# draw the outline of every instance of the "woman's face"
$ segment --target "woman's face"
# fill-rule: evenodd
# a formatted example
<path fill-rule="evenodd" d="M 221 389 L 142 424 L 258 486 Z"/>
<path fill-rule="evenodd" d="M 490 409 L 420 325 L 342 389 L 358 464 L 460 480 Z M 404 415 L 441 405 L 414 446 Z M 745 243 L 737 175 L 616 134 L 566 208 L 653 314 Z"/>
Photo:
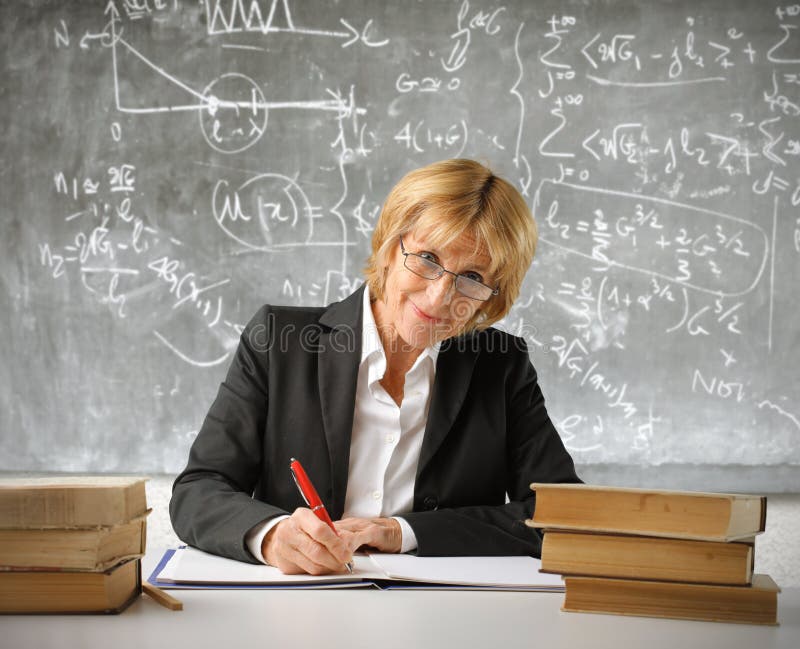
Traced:
<path fill-rule="evenodd" d="M 463 296 L 454 288 L 455 276 L 445 273 L 436 280 L 429 280 L 415 274 L 404 266 L 404 259 L 398 239 L 394 250 L 390 256 L 384 288 L 384 300 L 375 302 L 373 311 L 385 347 L 387 343 L 408 346 L 419 351 L 435 343 L 459 334 L 483 302 Z M 447 270 L 457 274 L 464 274 L 492 287 L 492 278 L 487 275 L 491 261 L 488 255 L 482 250 L 475 254 L 475 238 L 467 232 L 444 248 L 438 248 L 427 242 L 424 234 L 411 232 L 403 236 L 403 244 L 406 252 L 416 253 L 439 263 Z"/>

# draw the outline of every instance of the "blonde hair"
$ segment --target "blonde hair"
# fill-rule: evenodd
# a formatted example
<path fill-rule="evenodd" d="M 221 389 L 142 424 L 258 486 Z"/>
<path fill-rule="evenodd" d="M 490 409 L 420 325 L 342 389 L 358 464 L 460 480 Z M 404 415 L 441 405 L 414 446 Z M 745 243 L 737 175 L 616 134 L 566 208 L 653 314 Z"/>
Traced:
<path fill-rule="evenodd" d="M 466 159 L 453 159 L 434 163 L 410 172 L 397 183 L 387 197 L 372 237 L 372 251 L 364 270 L 371 296 L 377 299 L 384 299 L 385 271 L 394 248 L 399 245 L 399 237 L 415 229 L 421 230 L 433 247 L 445 247 L 465 233 L 475 238 L 475 252 L 483 251 L 491 258 L 491 264 L 488 272 L 500 292 L 482 304 L 464 328 L 464 332 L 484 329 L 501 319 L 508 313 L 519 294 L 524 277 L 533 259 L 537 241 L 537 230 L 532 214 L 520 193 L 508 182 L 494 175 L 490 169 L 475 161 Z"/>

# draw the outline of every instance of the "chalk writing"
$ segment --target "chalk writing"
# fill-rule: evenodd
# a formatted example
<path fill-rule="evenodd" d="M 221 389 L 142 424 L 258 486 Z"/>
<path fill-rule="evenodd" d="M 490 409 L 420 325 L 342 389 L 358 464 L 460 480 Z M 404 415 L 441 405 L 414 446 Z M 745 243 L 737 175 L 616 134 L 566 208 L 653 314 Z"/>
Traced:
<path fill-rule="evenodd" d="M 75 451 L 76 469 L 179 471 L 189 442 L 252 314 L 264 303 L 317 307 L 345 298 L 363 283 L 363 268 L 387 193 L 405 172 L 435 160 L 463 156 L 485 161 L 518 188 L 537 217 L 538 253 L 511 311 L 496 325 L 526 341 L 555 425 L 581 464 L 800 464 L 796 328 L 797 294 L 794 280 L 800 270 L 800 4 L 731 2 L 723 13 L 711 2 L 594 3 L 454 2 L 445 3 L 305 2 L 294 0 L 111 0 L 92 9 L 28 2 L 35 20 L 18 18 L 3 5 L 0 16 L 21 30 L 2 46 L 12 90 L 1 102 L 9 115 L 6 199 L 11 256 L 3 269 L 10 296 L 12 364 L 33 367 L 21 380 L 55 386 L 43 428 L 90 429 L 97 448 L 114 448 L 98 431 L 118 430 L 128 439 L 153 439 L 164 457 L 128 449 L 133 465 L 79 466 L 103 454 Z M 23 430 L 44 409 L 22 398 L 2 408 L 4 428 Z M 49 354 L 50 367 L 34 366 L 15 349 L 31 331 L 62 354 Z M 54 422 L 66 410 L 92 414 L 89 421 Z M 70 455 L 60 442 L 51 445 L 57 458 Z M 86 368 L 102 356 L 103 372 Z M 20 452 L 1 447 L 11 463 Z M 139 399 L 123 393 L 130 381 Z"/>

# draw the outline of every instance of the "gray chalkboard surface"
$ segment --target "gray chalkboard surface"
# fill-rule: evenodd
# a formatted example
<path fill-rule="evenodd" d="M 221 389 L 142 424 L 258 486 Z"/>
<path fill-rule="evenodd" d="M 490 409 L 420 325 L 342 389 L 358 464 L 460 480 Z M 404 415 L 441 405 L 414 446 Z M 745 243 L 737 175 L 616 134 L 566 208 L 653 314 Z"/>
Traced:
<path fill-rule="evenodd" d="M 565 2 L 561 1 L 301 2 L 297 0 L 135 0 L 1 3 L 2 200 L 0 422 L 0 470 L 178 472 L 235 349 L 241 328 L 262 302 L 320 305 L 343 297 L 359 284 L 370 236 L 386 192 L 407 171 L 435 160 L 463 156 L 483 160 L 518 186 L 535 210 L 541 243 L 518 304 L 501 325 L 528 340 L 552 416 L 585 476 L 610 482 L 696 488 L 797 490 L 800 485 L 800 347 L 797 280 L 800 268 L 800 5 L 758 0 Z"/>

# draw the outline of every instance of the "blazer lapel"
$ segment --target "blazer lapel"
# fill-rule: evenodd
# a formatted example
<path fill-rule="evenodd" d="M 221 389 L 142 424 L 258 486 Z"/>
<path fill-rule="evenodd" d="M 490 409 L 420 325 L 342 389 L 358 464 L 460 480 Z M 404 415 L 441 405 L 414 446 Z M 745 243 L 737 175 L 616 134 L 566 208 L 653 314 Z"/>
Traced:
<path fill-rule="evenodd" d="M 439 354 L 430 407 L 423 440 L 417 472 L 418 479 L 451 429 L 454 421 L 465 400 L 471 380 L 478 353 L 472 337 L 453 338 L 443 342 Z"/>
<path fill-rule="evenodd" d="M 320 334 L 319 347 L 319 365 L 318 380 L 323 423 L 331 464 L 332 496 L 327 506 L 333 520 L 340 519 L 344 509 L 349 463 L 349 456 L 358 373 L 361 353 L 362 306 L 364 286 L 342 301 L 333 304 L 324 312 L 319 321 L 324 326 Z"/>

